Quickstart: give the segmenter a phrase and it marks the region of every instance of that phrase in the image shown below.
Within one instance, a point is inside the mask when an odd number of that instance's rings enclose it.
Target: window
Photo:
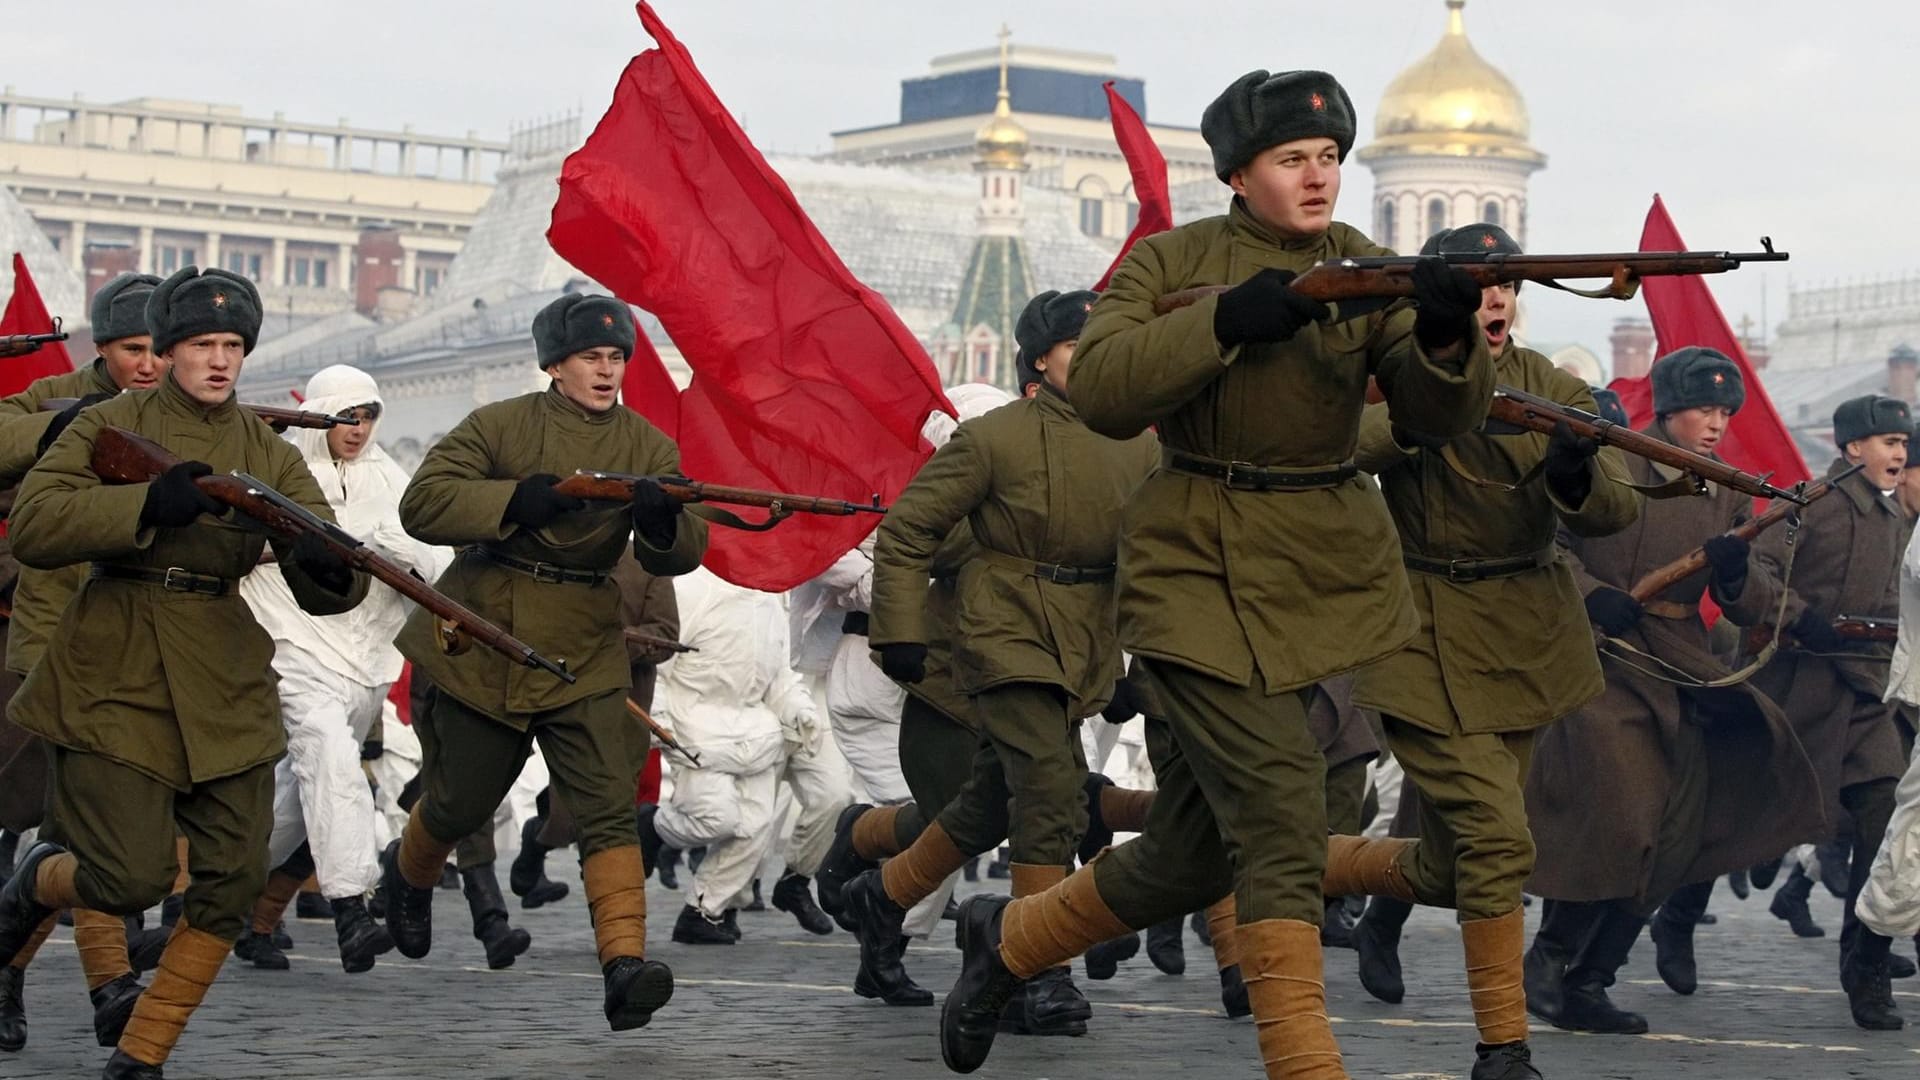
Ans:
[[[314,259],[313,264],[313,284],[317,287],[325,287],[327,283],[329,264],[325,259]]]
[[[1445,200],[1440,198],[1432,198],[1427,205],[1427,235],[1431,236],[1447,228],[1447,208]]]
[[[288,263],[287,282],[292,285],[305,286],[309,284],[312,274],[312,260],[304,257],[290,257]]]
[[[975,347],[974,356],[974,380],[984,382],[991,381],[991,372],[992,348],[986,344]]]
[[[1497,226],[1502,224],[1501,204],[1496,200],[1488,199],[1484,205],[1482,216],[1483,222]]]
[[[197,255],[197,248],[175,245],[160,245],[157,250],[157,264],[162,275],[170,274],[186,266],[194,265]]]
[[[1381,201],[1379,205],[1375,237],[1372,238],[1381,245],[1391,247],[1395,244],[1396,208],[1395,202],[1390,198]]]
[[[1099,198],[1081,198],[1080,203],[1080,230],[1085,235],[1094,237],[1103,236],[1104,200]]]
[[[430,294],[437,290],[442,278],[443,272],[439,267],[427,267],[420,270],[417,291],[424,295]]]
[[[1126,203],[1127,211],[1127,231],[1130,235],[1138,225],[1140,208],[1138,203],[1132,202]]]

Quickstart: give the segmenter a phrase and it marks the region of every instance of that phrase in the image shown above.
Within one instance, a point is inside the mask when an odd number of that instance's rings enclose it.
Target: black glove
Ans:
[[[362,742],[360,753],[361,761],[377,761],[384,755],[384,743],[378,739],[370,738]]]
[[[1477,330],[1476,315],[1482,303],[1482,290],[1465,271],[1448,265],[1439,257],[1426,257],[1416,263],[1411,274],[1416,306],[1414,333],[1419,344],[1428,351],[1444,349],[1461,341]]]
[[[657,483],[649,478],[635,481],[631,505],[632,528],[652,547],[661,550],[671,548],[676,538],[678,521],[683,511],[683,503],[670,495]]]
[[[1576,435],[1570,425],[1563,420],[1556,423],[1543,464],[1543,470],[1547,483],[1563,502],[1573,507],[1581,506],[1591,491],[1592,475],[1589,463],[1600,448],[1596,439]]]
[[[35,452],[36,458],[42,456],[58,437],[84,409],[100,402],[112,399],[115,395],[104,393],[94,393],[80,398],[58,413],[52,419],[38,441]]]
[[[925,662],[928,650],[925,644],[913,642],[897,642],[878,646],[881,669],[888,677],[902,683],[920,683],[925,677]]]
[[[1714,585],[1723,598],[1730,600],[1736,599],[1743,589],[1748,573],[1748,563],[1751,545],[1747,540],[1735,536],[1721,535],[1707,539],[1703,545],[1703,552],[1713,572]]]
[[[1833,628],[1831,619],[1812,608],[1805,608],[1789,627],[1792,638],[1805,650],[1818,653],[1834,653],[1846,651],[1846,643]]]
[[[1643,607],[1629,593],[1601,585],[1585,598],[1585,607],[1591,623],[1607,635],[1616,637],[1633,627],[1643,615]]]
[[[1115,682],[1110,702],[1100,710],[1102,718],[1112,724],[1121,724],[1142,713],[1140,696],[1129,678],[1124,676]]]
[[[212,467],[204,462],[186,461],[172,466],[149,484],[148,492],[138,519],[143,526],[158,527],[185,527],[201,514],[220,514],[223,509],[222,504],[200,490],[195,482],[197,478],[212,475]]]
[[[1221,345],[1228,347],[1248,342],[1285,342],[1312,322],[1329,318],[1332,312],[1325,305],[1292,289],[1289,284],[1296,275],[1291,271],[1270,268],[1261,271],[1248,280],[1220,295],[1213,320],[1214,334]]]
[[[544,527],[562,514],[579,511],[586,506],[585,500],[555,492],[552,487],[560,481],[554,474],[535,474],[519,481],[505,509],[503,520],[530,530]]]
[[[289,554],[290,561],[311,580],[331,593],[344,596],[351,591],[353,584],[353,571],[347,562],[315,532],[301,533],[294,541]]]

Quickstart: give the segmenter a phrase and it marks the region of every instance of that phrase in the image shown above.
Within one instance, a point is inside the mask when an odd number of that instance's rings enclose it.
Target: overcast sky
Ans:
[[[1920,273],[1920,138],[1913,50],[1920,37],[1920,9],[1908,0],[1605,0],[1472,0],[1465,11],[1471,41],[1524,92],[1547,168],[1531,181],[1530,248],[1537,252],[1632,249],[1652,193],[1661,192],[1692,247],[1752,249],[1763,232],[1793,254],[1792,263],[1719,277],[1714,286],[1731,319],[1759,318],[1764,280],[1772,324],[1785,318],[1787,283]],[[596,120],[626,59],[649,45],[630,4],[614,0],[268,0],[214,7],[191,1],[0,0],[6,52],[0,80],[22,93],[107,100],[154,95],[239,104],[249,113],[429,132],[503,137],[510,126],[573,108]],[[1123,72],[1146,79],[1149,120],[1197,126],[1200,110],[1230,79],[1251,68],[1324,67],[1347,85],[1362,116],[1362,144],[1386,82],[1435,43],[1446,26],[1443,0],[1167,0],[915,2],[901,0],[658,0],[657,9],[758,144],[768,151],[815,152],[829,148],[828,132],[897,120],[899,80],[924,73],[931,56],[990,44],[1002,20],[1020,41],[1114,53]],[[1586,342],[1605,358],[1606,331],[1625,305],[1545,296],[1529,293],[1534,340]],[[1355,162],[1347,168],[1341,218],[1369,227],[1369,174]]]

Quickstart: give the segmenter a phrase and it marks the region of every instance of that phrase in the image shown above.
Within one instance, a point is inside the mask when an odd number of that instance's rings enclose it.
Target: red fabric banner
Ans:
[[[651,419],[676,421],[683,466],[688,475],[712,482],[866,501],[896,497],[926,458],[920,427],[933,409],[952,412],[929,357],[884,300],[853,277],[702,77],[688,53],[644,2],[638,16],[659,47],[632,59],[618,83],[611,106],[583,147],[566,160],[547,238],[557,253],[622,298],[657,315],[694,373],[670,414],[657,361],[642,354],[630,363],[631,405]],[[707,566],[732,583],[771,591],[784,590],[817,575],[872,531],[878,516],[819,517],[802,514],[763,535],[715,529]]]
[[[1685,346],[1711,347],[1731,357],[1741,370],[1746,397],[1715,451],[1718,456],[1744,471],[1772,475],[1772,482],[1783,487],[1809,479],[1811,474],[1798,448],[1702,276],[1679,276],[1645,278],[1641,288],[1662,356]],[[1641,251],[1688,250],[1660,197],[1656,195],[1647,217],[1639,247]],[[1653,422],[1650,377],[1615,379],[1609,386],[1618,392],[1636,429]]]
[[[1136,222],[1115,259],[1093,287],[1095,291],[1104,290],[1113,274],[1135,242],[1142,237],[1170,229],[1173,224],[1166,162],[1144,123],[1128,102],[1116,92],[1114,82],[1108,81],[1104,86],[1109,104],[1114,136],[1128,164],[1136,199],[1139,205]]]
[[[23,334],[41,334],[54,332],[55,325],[33,281],[23,256],[16,251],[12,260],[14,279],[13,293],[0,319],[0,336]],[[63,343],[55,342],[41,346],[35,353],[0,361],[0,397],[16,394],[38,379],[71,371],[75,368]]]

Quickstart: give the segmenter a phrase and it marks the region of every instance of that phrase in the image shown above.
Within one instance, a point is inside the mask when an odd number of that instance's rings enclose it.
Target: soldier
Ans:
[[[554,490],[558,474],[586,468],[651,476],[679,472],[677,447],[638,414],[619,405],[618,394],[636,331],[627,305],[609,297],[570,292],[539,311],[532,327],[540,367],[553,379],[546,390],[481,407],[431,449],[401,500],[401,520],[411,534],[428,543],[462,547],[438,588],[548,655],[570,658],[571,685],[483,650],[446,655],[431,614],[417,610],[395,642],[433,686],[415,724],[423,745],[422,796],[384,858],[388,925],[402,956],[421,958],[431,948],[430,906],[449,851],[490,818],[518,775],[533,740],[538,739],[558,796],[580,824],[582,872],[604,977],[606,1018],[614,1031],[644,1026],[672,994],[672,972],[645,957],[645,875],[632,814],[634,778],[648,748],[629,720],[624,700],[631,687],[617,588],[608,575],[628,543],[644,570],[661,576],[696,568],[706,548],[707,524],[648,479],[636,483],[631,507],[591,506]]]
[[[1709,595],[1733,625],[1754,626],[1772,613],[1745,540],[1723,534],[1750,516],[1750,498],[1717,484],[1705,496],[1648,500],[1636,525],[1612,536],[1560,538],[1593,624],[1604,637],[1601,654],[1605,693],[1542,733],[1527,785],[1528,813],[1540,853],[1530,890],[1544,899],[1541,927],[1525,959],[1529,1011],[1568,1031],[1644,1033],[1647,1019],[1616,1007],[1606,995],[1653,908],[1678,887],[1709,891],[1717,876],[1822,831],[1820,788],[1805,753],[1780,709],[1746,685],[1712,686],[1730,674],[1715,656],[1698,608]],[[1647,434],[1709,456],[1746,397],[1739,367],[1718,351],[1691,346],[1662,358],[1651,369],[1654,422]],[[1709,566],[1642,604],[1628,592],[1636,581],[1688,553],[1703,541]],[[1685,937],[1689,957],[1693,922],[1684,902],[1663,908],[1652,929],[1657,946]],[[1633,482],[1654,486],[1675,478],[1672,469],[1635,457],[1628,462]],[[1674,968],[1670,943],[1662,947],[1661,974],[1690,994],[1694,974]]]
[[[50,831],[61,840],[29,850],[0,897],[0,960],[10,959],[49,910],[67,905],[130,916],[166,897],[176,875],[175,827],[188,837],[191,874],[182,915],[105,1071],[104,1078],[157,1077],[182,1029],[205,995],[264,882],[274,763],[286,748],[271,668],[272,643],[235,591],[236,580],[260,561],[262,534],[203,517],[224,510],[193,483],[214,470],[246,470],[325,519],[332,513],[297,451],[234,402],[233,388],[261,325],[258,293],[243,277],[188,266],[154,289],[145,309],[153,350],[173,365],[157,388],[101,403],[77,415],[24,481],[10,529],[16,553],[28,565],[51,569],[91,560],[92,568],[9,710],[13,720],[51,743]],[[350,610],[362,597],[367,583],[311,533],[294,542],[271,541],[282,571],[304,609],[318,615]],[[109,424],[146,435],[185,459],[151,483],[105,486],[90,467],[94,439]]]
[[[1899,484],[1914,423],[1905,401],[1871,394],[1840,403],[1833,416],[1834,440],[1841,454],[1829,467],[1829,477],[1859,463],[1865,470],[1840,482],[1837,491],[1805,508],[1796,544],[1790,550],[1783,530],[1772,530],[1755,547],[1764,574],[1757,583],[1787,589],[1780,615],[1790,641],[1754,679],[1754,686],[1781,706],[1811,757],[1827,800],[1825,811],[1829,826],[1850,814],[1854,826],[1850,875],[1840,943],[1840,976],[1856,1025],[1887,1031],[1902,1025],[1888,982],[1889,938],[1861,928],[1854,907],[1891,818],[1897,781],[1907,764],[1891,705],[1884,701],[1891,651],[1887,646],[1843,639],[1832,627],[1836,616],[1898,617],[1898,570],[1909,528],[1892,494]],[[1690,938],[1683,959],[1691,961]]]
[[[1322,882],[1327,859],[1324,764],[1305,717],[1315,683],[1398,651],[1420,626],[1384,500],[1352,463],[1369,373],[1376,377],[1398,424],[1427,436],[1459,436],[1483,419],[1494,381],[1484,342],[1473,329],[1481,292],[1465,274],[1428,260],[1413,272],[1417,304],[1333,324],[1328,308],[1288,287],[1292,275],[1328,258],[1387,253],[1332,216],[1355,119],[1347,93],[1325,72],[1252,73],[1235,80],[1201,119],[1219,177],[1235,190],[1229,212],[1138,241],[1086,325],[1069,385],[1082,421],[1101,435],[1129,439],[1157,427],[1163,465],[1127,503],[1120,552],[1119,631],[1171,731],[1154,752],[1159,789],[1142,833],[1036,897],[973,897],[960,913],[963,970],[942,1011],[941,1048],[949,1068],[970,1072],[988,1056],[1000,1007],[1022,983],[1100,942],[1202,907],[1235,890],[1241,961],[1269,1077],[1321,1079],[1346,1075],[1325,1012],[1319,932],[1325,892],[1359,891],[1350,880]],[[1230,283],[1234,289],[1159,317],[1153,303],[1164,294],[1203,283]]]
[[[123,274],[101,287],[91,302],[91,327],[99,356],[88,366],[35,381],[25,390],[0,401],[0,482],[11,491],[43,450],[84,407],[129,389],[151,389],[165,373],[168,363],[153,352],[145,318],[145,303],[160,279],[149,275]],[[96,1037],[104,1047],[116,1044],[142,988],[130,962],[127,925],[121,918],[99,912],[77,911],[73,913],[75,941],[95,1007]],[[13,586],[5,640],[7,698],[43,655],[48,637],[85,577],[84,564],[49,571],[20,566]],[[0,787],[5,789],[4,824],[19,831],[43,825],[48,759],[38,739],[0,718],[9,765],[0,770]],[[26,1044],[23,977],[38,948],[38,937],[0,969],[0,1050],[16,1051]],[[143,951],[157,956],[156,944],[164,946],[164,930],[146,931]],[[67,397],[78,399],[59,413],[39,411],[44,400]]]
[[[1107,703],[1123,670],[1112,621],[1118,512],[1158,460],[1153,439],[1137,435],[1122,443],[1102,438],[1081,425],[1066,392],[1073,350],[1096,294],[1049,291],[1030,299],[1016,325],[1022,381],[1040,386],[1034,395],[961,426],[919,473],[882,521],[876,546],[871,640],[887,675],[910,684],[923,677],[929,637],[924,612],[932,561],[956,524],[967,520],[980,550],[959,572],[957,637],[952,644],[955,685],[970,701],[982,729],[968,782],[904,852],[850,884],[845,898],[859,928],[863,965],[886,985],[898,964],[887,965],[907,912],[973,858],[1009,840],[1013,894],[1034,895],[1064,878],[1088,825],[1084,793],[1087,773],[1076,725]],[[1031,982],[1009,1021],[1014,1030],[1046,1035],[1083,1033],[1092,1011],[1064,966],[1054,966]]]

